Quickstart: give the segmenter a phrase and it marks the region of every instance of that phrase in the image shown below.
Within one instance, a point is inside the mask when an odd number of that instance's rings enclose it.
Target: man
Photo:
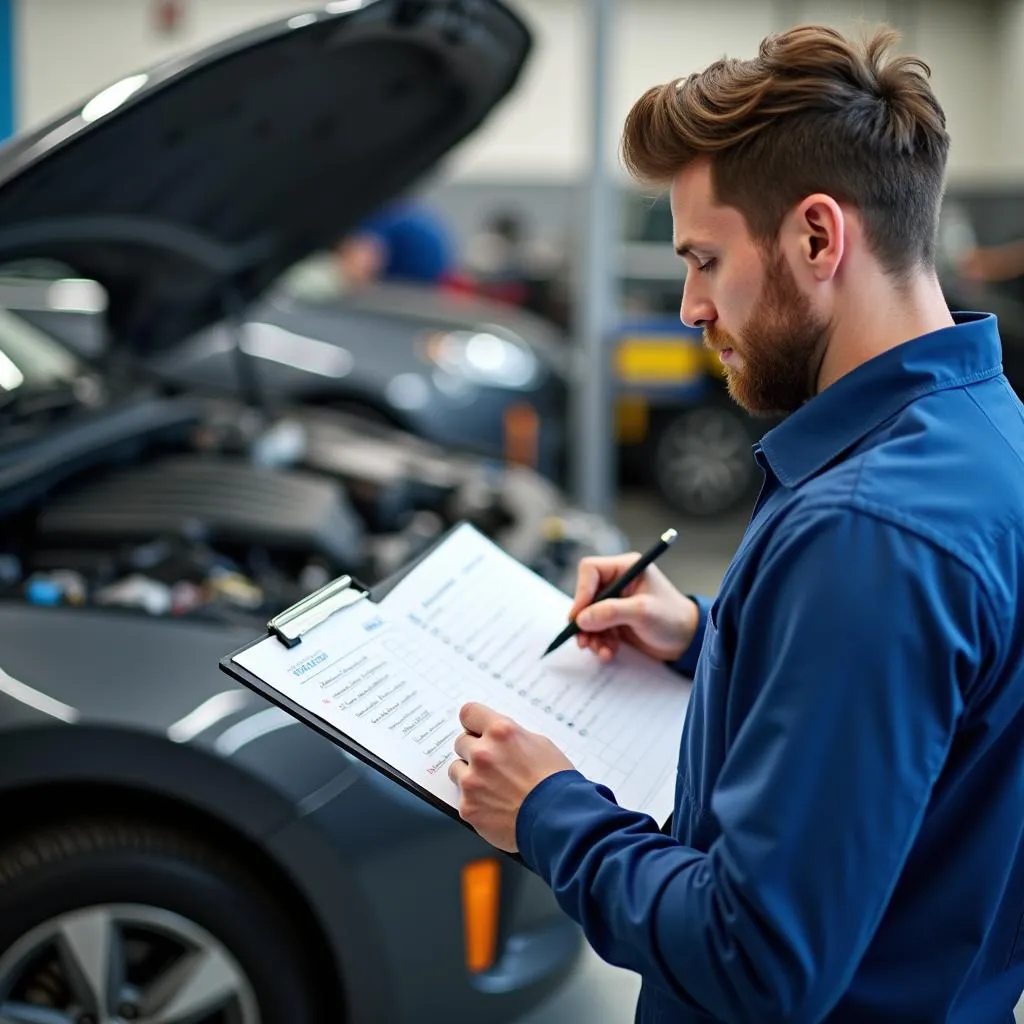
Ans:
[[[299,262],[285,274],[285,291],[315,301],[324,301],[343,294],[365,288],[381,280],[428,285],[443,285],[455,274],[456,266],[454,247],[450,234],[442,220],[428,209],[408,201],[395,203],[362,222],[347,235],[329,252],[315,254]]]
[[[606,659],[628,642],[694,676],[670,835],[648,817],[617,806],[610,790],[581,776],[550,742],[476,703],[465,706],[451,776],[461,789],[461,813],[489,842],[520,855],[548,883],[601,956],[644,977],[637,1019],[647,1022],[1008,1022],[1024,981],[1024,615],[1024,411],[1002,375],[996,323],[982,314],[949,315],[934,272],[935,235],[948,145],[943,113],[927,82],[928,67],[907,58],[886,59],[893,35],[883,31],[861,49],[824,27],[802,27],[765,40],[755,60],[722,60],[704,72],[648,91],[631,110],[624,131],[625,161],[637,178],[669,184],[677,249],[688,265],[680,314],[722,358],[733,397],[748,410],[789,414],[754,449],[766,480],[745,535],[715,601],[685,598],[652,568],[631,596],[587,607],[600,584],[622,571],[629,558],[584,561],[572,611],[585,631],[580,642]]]
[[[401,201],[391,205],[360,224],[353,234],[363,244],[376,245],[380,252],[379,276],[387,280],[434,285],[441,284],[456,268],[455,248],[450,232],[440,216],[424,205],[410,201]]]

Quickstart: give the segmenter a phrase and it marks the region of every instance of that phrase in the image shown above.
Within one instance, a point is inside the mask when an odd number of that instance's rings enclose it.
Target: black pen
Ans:
[[[596,595],[593,604],[610,598],[619,597],[627,587],[643,573],[645,569],[666,551],[675,541],[678,535],[676,529],[668,529],[654,546],[645,553],[618,578],[611,583]],[[561,631],[544,652],[543,657],[555,650],[581,631],[574,619]]]

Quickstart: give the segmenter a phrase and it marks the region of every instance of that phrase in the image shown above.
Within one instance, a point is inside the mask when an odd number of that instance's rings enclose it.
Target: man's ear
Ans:
[[[844,254],[847,224],[843,209],[833,198],[824,194],[815,194],[805,198],[793,211],[790,219],[790,236],[796,250],[795,254],[800,266],[820,283],[830,280],[835,276]]]

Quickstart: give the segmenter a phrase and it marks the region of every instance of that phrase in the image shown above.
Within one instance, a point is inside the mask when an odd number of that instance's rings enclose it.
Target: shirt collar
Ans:
[[[954,325],[931,332],[890,349],[846,374],[766,433],[755,449],[782,485],[792,488],[800,485],[883,423],[910,402],[928,393],[958,387],[998,375],[1002,370],[1002,356],[996,316],[983,313],[955,313]]]

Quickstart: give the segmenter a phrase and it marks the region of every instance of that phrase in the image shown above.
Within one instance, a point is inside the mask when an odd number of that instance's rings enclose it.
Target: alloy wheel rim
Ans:
[[[0,956],[0,1024],[261,1024],[254,990],[242,967],[222,943],[195,922],[162,908],[132,904],[101,904],[61,914],[31,929]]]
[[[705,514],[722,510],[740,498],[745,491],[752,474],[751,439],[743,423],[735,416],[724,410],[701,409],[694,411],[670,425],[662,437],[658,452],[659,471],[666,495],[683,508]]]

